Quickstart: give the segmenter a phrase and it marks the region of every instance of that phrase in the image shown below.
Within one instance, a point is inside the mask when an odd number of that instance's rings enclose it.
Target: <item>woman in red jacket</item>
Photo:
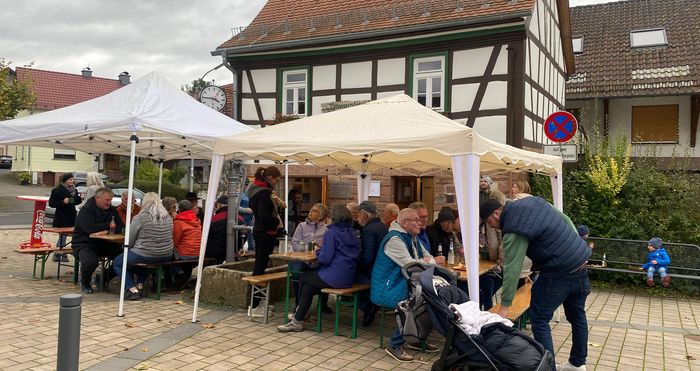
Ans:
[[[187,200],[183,200],[178,203],[178,208],[179,212],[175,218],[173,223],[173,232],[174,254],[176,260],[198,260],[199,254],[201,244],[202,230],[200,221],[194,212],[192,203]],[[174,265],[171,269],[171,271],[177,281],[181,283],[189,279],[193,266],[187,266],[183,267],[180,265]]]

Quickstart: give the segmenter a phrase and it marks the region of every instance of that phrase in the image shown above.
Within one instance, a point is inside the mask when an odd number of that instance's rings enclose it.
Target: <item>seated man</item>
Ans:
[[[418,236],[421,231],[421,221],[416,210],[411,208],[400,210],[397,220],[393,222],[388,233],[383,239],[372,271],[370,293],[372,302],[382,307],[391,308],[396,308],[399,302],[408,297],[408,285],[401,272],[401,268],[408,263],[417,261],[435,264],[435,259],[430,255],[428,247]],[[396,328],[386,349],[387,353],[399,362],[412,362],[414,357],[406,353],[403,347],[405,341],[399,328]],[[425,352],[437,352],[438,348],[431,344],[426,344]],[[421,344],[408,344],[409,348],[421,350]]]
[[[123,223],[125,224],[127,223],[126,219],[128,198],[128,192],[123,192],[121,196],[121,203],[116,209]],[[131,218],[137,215],[140,211],[140,206],[136,202],[134,195],[132,195],[132,205]]]
[[[197,260],[199,257],[202,233],[202,227],[199,220],[193,210],[191,201],[183,200],[178,203],[178,208],[179,212],[173,222],[173,232],[174,254],[176,260]],[[183,267],[179,265],[174,265],[171,270],[176,280],[181,284],[185,282],[191,276],[192,266]]]
[[[226,228],[228,216],[228,197],[225,195],[221,195],[217,200],[215,204],[215,211],[212,217],[207,242],[205,257],[215,259],[217,264],[220,264],[226,260],[226,243],[227,239],[226,234]]]
[[[459,256],[462,247],[460,242],[453,230],[456,219],[452,211],[449,207],[443,207],[440,211],[437,218],[432,225],[428,226],[427,232],[430,243],[430,252],[434,257],[441,256],[447,257],[449,252],[450,244],[453,244],[453,253],[457,256]]]
[[[78,214],[75,225],[72,242],[75,256],[81,263],[80,271],[81,275],[81,290],[85,293],[92,293],[91,278],[97,267],[99,257],[107,257],[113,260],[121,251],[121,246],[102,240],[90,238],[90,234],[100,232],[107,233],[112,220],[115,221],[117,233],[120,233],[124,225],[116,210],[111,204],[113,193],[109,188],[100,188],[95,192],[95,196],[87,201]]]

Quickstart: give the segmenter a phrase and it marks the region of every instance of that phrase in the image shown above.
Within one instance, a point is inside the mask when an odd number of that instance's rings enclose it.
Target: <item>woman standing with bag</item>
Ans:
[[[255,174],[255,178],[248,188],[247,192],[249,199],[249,205],[253,212],[254,221],[253,228],[253,235],[256,251],[254,267],[252,275],[259,275],[264,274],[270,260],[270,255],[273,251],[276,242],[278,230],[281,225],[281,221],[277,213],[275,204],[272,197],[272,192],[278,181],[281,176],[281,172],[276,167],[271,165],[266,168],[261,167],[256,170]],[[263,306],[259,305],[261,300],[256,297],[251,305],[251,316],[263,316]]]
[[[50,207],[55,208],[55,212],[52,225],[54,227],[74,227],[77,214],[75,206],[83,202],[76,189],[74,183],[74,177],[72,173],[66,173],[61,176],[59,185],[52,190],[48,203]],[[66,234],[60,234],[56,245],[60,248],[66,245]],[[64,262],[68,261],[66,254],[54,254],[54,261],[60,260]]]

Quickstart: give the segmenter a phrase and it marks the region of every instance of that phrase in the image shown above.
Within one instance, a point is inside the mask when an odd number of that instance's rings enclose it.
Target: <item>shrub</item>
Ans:
[[[167,197],[168,196],[176,198],[178,200],[184,199],[188,189],[164,180],[162,183],[161,198]],[[149,192],[158,192],[158,181],[134,179],[134,187],[137,188],[146,193]],[[118,185],[125,187],[128,186],[128,182],[123,182]]]
[[[30,173],[28,172],[18,172],[16,175],[17,178],[20,183],[20,184],[25,185],[31,184],[32,177]]]

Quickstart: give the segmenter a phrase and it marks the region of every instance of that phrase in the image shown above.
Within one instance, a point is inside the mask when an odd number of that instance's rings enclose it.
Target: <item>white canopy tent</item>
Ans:
[[[359,201],[367,199],[371,171],[385,168],[414,170],[417,175],[438,168],[453,170],[458,208],[460,212],[460,226],[466,245],[465,258],[468,263],[468,280],[471,299],[478,302],[478,224],[478,179],[481,171],[508,170],[521,170],[544,174],[551,176],[555,205],[562,209],[561,158],[523,150],[489,140],[478,135],[473,130],[421,105],[409,96],[398,95],[342,110],[316,115],[234,136],[218,138],[215,142],[210,179],[210,193],[212,184],[219,178],[223,159],[264,159],[314,164],[323,167],[348,167],[358,172]],[[208,199],[200,257],[204,257],[213,201]],[[200,258],[192,322],[196,321],[202,270]]]
[[[137,81],[103,96],[67,107],[21,118],[0,122],[0,144],[7,144],[79,150],[93,154],[117,154],[130,156],[128,203],[132,203],[134,166],[135,156],[154,159],[162,161],[174,159],[206,159],[212,156],[213,139],[222,136],[230,136],[252,130],[248,127],[200,103],[170,83],[156,72],[151,72]],[[125,288],[125,270],[122,276],[121,293],[118,312],[119,317],[123,315],[123,296]],[[128,223],[125,229],[124,267],[127,266],[127,252],[130,230]],[[131,218],[131,208],[127,212],[127,221]],[[218,176],[214,182],[218,186]]]

